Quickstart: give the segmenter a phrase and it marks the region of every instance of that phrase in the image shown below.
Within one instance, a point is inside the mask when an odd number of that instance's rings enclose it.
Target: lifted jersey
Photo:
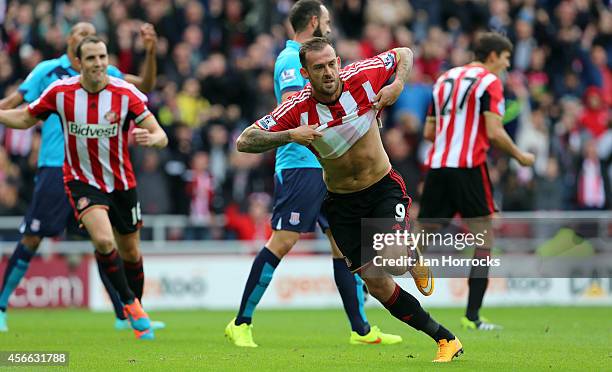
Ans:
[[[317,101],[312,94],[312,88],[310,84],[301,91],[279,106],[270,114],[255,122],[261,129],[274,132],[283,131],[305,125],[319,124],[317,130],[322,132],[323,136],[314,140],[309,147],[316,156],[325,159],[334,159],[343,155],[369,130],[371,125],[376,122],[375,118],[377,113],[373,107],[373,101],[376,95],[388,80],[395,72],[399,58],[394,50],[390,50],[375,57],[354,63],[340,70],[340,77],[343,86],[343,90],[338,100],[330,104],[324,104]]]

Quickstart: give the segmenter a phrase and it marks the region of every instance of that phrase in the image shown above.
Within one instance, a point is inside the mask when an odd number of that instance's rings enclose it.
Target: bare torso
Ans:
[[[335,159],[319,159],[324,171],[324,180],[330,192],[339,193],[350,193],[362,190],[372,185],[380,180],[390,171],[391,167],[388,157],[384,149],[376,120],[374,120],[370,125],[368,132],[361,138],[345,153],[341,156]]]

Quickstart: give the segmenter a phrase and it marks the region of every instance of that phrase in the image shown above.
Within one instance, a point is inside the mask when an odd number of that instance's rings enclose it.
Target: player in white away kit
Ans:
[[[124,311],[138,339],[154,339],[149,318],[128,285],[122,261],[117,250],[128,250],[139,244],[140,208],[136,193],[136,182],[128,151],[128,133],[130,122],[134,121],[138,127],[133,132],[137,144],[144,146],[164,147],[168,144],[166,135],[146,106],[146,97],[131,84],[107,75],[108,57],[106,46],[98,37],[90,36],[83,39],[77,47],[77,56],[82,75],[56,81],[36,100],[23,109],[0,110],[0,121],[10,128],[27,129],[54,112],[60,117],[65,140],[64,183],[78,221],[87,229],[96,250],[96,256],[124,305]]]
[[[533,155],[519,150],[503,128],[504,103],[503,88],[499,75],[508,68],[512,45],[505,37],[494,33],[485,33],[477,41],[475,50],[476,61],[467,65],[450,69],[435,82],[424,137],[434,142],[427,161],[430,168],[424,186],[419,219],[424,228],[430,232],[439,229],[458,213],[464,218],[473,233],[487,232],[484,246],[475,247],[474,258],[485,258],[490,255],[492,244],[492,231],[491,218],[495,211],[492,188],[486,164],[487,151],[490,142],[516,159],[521,165],[530,166],[534,160]],[[463,327],[468,329],[489,330],[502,328],[480,317],[479,313],[488,282],[488,266],[474,267],[470,271],[468,304],[465,316],[461,320]]]

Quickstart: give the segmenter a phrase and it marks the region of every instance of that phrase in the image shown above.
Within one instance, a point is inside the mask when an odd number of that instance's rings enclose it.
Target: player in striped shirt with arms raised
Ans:
[[[64,135],[65,157],[63,170],[65,187],[78,221],[87,229],[96,251],[96,257],[125,306],[124,310],[138,339],[154,339],[149,318],[142,308],[138,299],[128,285],[122,261],[117,250],[133,250],[139,246],[140,208],[136,193],[136,182],[128,151],[128,133],[130,122],[134,121],[138,127],[133,130],[135,141],[138,145],[162,148],[168,144],[166,135],[146,106],[146,97],[131,84],[107,75],[108,57],[106,45],[96,36],[88,36],[81,41],[76,49],[81,75],[56,81],[36,100],[23,109],[0,110],[0,121],[10,128],[27,129],[54,112],[60,117]]]
[[[0,288],[0,332],[8,332],[7,313],[10,297],[28,271],[29,265],[44,238],[58,236],[65,230],[75,233],[76,222],[64,188],[63,178],[64,148],[64,138],[60,120],[56,113],[47,117],[41,125],[41,142],[38,157],[38,167],[35,178],[35,186],[30,205],[19,228],[22,235],[8,261]],[[47,87],[57,80],[79,74],[76,58],[76,47],[81,40],[96,33],[94,25],[87,22],[77,22],[70,30],[66,43],[66,52],[61,57],[44,61],[37,65],[15,91],[0,101],[0,109],[14,109],[24,102],[31,103],[40,97]],[[156,48],[157,36],[152,24],[143,24],[140,30],[142,43],[146,51],[140,76],[121,73],[115,66],[108,65],[108,75],[124,79],[146,93],[153,89],[156,79]],[[145,286],[141,252],[136,251],[121,251],[129,286],[140,300]],[[115,314],[115,330],[132,329],[123,312],[123,305],[100,266],[98,264],[98,271],[112,303]],[[152,321],[153,328],[164,328],[164,322]]]
[[[255,309],[272,280],[276,268],[300,238],[300,233],[314,232],[317,223],[329,239],[332,255],[334,279],[351,327],[349,342],[354,345],[385,345],[398,343],[403,340],[400,336],[384,333],[376,326],[369,324],[364,308],[363,282],[359,276],[350,272],[332,236],[326,216],[320,211],[326,192],[321,166],[312,152],[301,144],[291,143],[276,149],[274,203],[272,211],[272,235],[253,262],[244,290],[237,316],[226,327],[225,334],[235,345],[243,347],[257,347],[252,334],[252,322]],[[293,39],[286,42],[286,47],[279,55],[276,61],[274,74],[275,94],[279,105],[284,103],[294,94],[303,89],[308,81],[298,73],[300,69],[299,49],[302,43],[316,36],[325,36],[331,33],[331,20],[327,8],[318,0],[299,0],[292,6],[289,16],[289,20],[295,33]]]
[[[303,43],[300,48],[301,75],[311,83],[280,105],[272,112],[244,130],[237,141],[237,150],[245,152],[262,152],[291,143],[298,143],[308,147],[317,157],[323,168],[323,178],[328,191],[323,206],[333,236],[351,271],[360,275],[366,283],[370,292],[397,319],[431,337],[438,345],[438,352],[433,362],[449,362],[463,352],[462,344],[450,331],[435,321],[421,306],[418,300],[399,286],[391,276],[406,273],[411,267],[380,267],[374,262],[379,253],[369,244],[362,245],[362,219],[392,219],[407,224],[411,201],[402,178],[392,167],[382,144],[376,118],[379,110],[394,103],[400,94],[412,68],[412,52],[407,48],[397,48],[340,69],[340,60],[326,38],[316,37]],[[405,255],[406,246],[400,246],[396,256]],[[392,84],[385,84],[395,74]]]
[[[426,162],[430,169],[425,180],[419,215],[419,220],[423,228],[429,232],[437,231],[458,213],[464,218],[473,233],[486,232],[485,244],[475,249],[475,258],[488,257],[492,245],[492,229],[491,218],[496,210],[493,199],[493,191],[486,164],[487,151],[491,143],[514,158],[523,166],[531,166],[535,160],[533,154],[521,151],[514,143],[503,127],[502,120],[505,108],[502,82],[499,77],[509,66],[509,60],[513,47],[508,39],[496,33],[484,33],[477,39],[475,50],[475,62],[451,69],[438,78],[433,88],[432,99],[423,136],[433,142]],[[472,267],[470,274],[467,310],[462,322],[463,328],[485,330],[502,328],[480,317],[479,312],[488,282],[488,266]]]

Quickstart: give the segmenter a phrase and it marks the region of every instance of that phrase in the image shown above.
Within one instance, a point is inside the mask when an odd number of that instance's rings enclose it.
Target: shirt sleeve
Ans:
[[[351,67],[362,70],[370,82],[375,93],[378,93],[379,91],[395,72],[400,58],[398,54],[393,50],[389,50],[369,59],[364,60],[348,66],[345,70]]]
[[[107,67],[107,71],[108,75],[119,78],[124,79],[124,74],[116,67],[112,65],[110,65]]]
[[[505,112],[505,100],[503,94],[503,86],[500,79],[495,79],[485,90],[480,98],[480,108],[481,113],[489,112],[498,116],[503,117]]]
[[[298,58],[286,58],[276,66],[276,77],[281,95],[287,92],[301,90],[306,84],[306,80],[302,77],[300,71],[301,65]]]
[[[142,93],[138,94],[134,92],[130,91],[129,97],[128,108],[128,112],[129,118],[133,119],[137,125],[144,121],[148,116],[152,114],[146,105],[147,99]]]
[[[18,86],[18,90],[26,102],[30,103],[36,100],[42,94],[46,87],[46,77],[48,76],[50,67],[48,63],[43,62],[35,67],[28,75],[24,82]]]
[[[57,88],[58,84],[54,83],[47,88],[37,99],[29,104],[27,108],[31,115],[38,118],[45,119],[51,114],[57,112],[56,104]]]
[[[255,121],[255,123],[260,129],[271,132],[276,132],[283,131],[298,127],[300,126],[300,122],[299,107],[295,101],[297,96],[292,96],[292,97],[279,106],[271,113]]]

